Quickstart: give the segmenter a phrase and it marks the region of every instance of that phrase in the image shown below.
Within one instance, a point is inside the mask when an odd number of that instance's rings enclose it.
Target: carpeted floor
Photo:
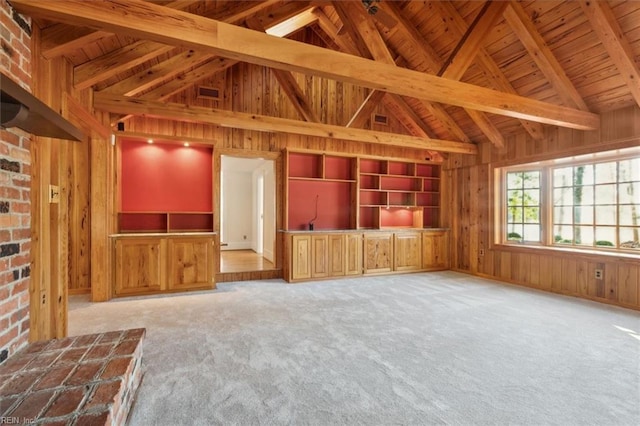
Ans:
[[[442,272],[336,280],[290,285],[278,280],[220,284],[217,291],[123,299],[93,305],[78,295],[70,298],[69,335],[145,326],[148,332],[144,350],[144,378],[129,420],[129,425],[252,425],[256,424],[335,425],[443,424],[466,425],[640,425],[640,313],[573,298],[510,286],[452,272]]]

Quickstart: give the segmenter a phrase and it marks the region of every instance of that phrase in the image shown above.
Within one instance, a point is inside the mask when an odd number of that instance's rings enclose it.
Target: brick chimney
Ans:
[[[30,193],[31,177],[31,162],[30,147],[31,135],[16,128],[4,129],[0,127],[0,363],[24,346],[28,343],[30,299],[29,292],[30,279],[31,211]],[[17,14],[6,0],[0,0],[0,70],[27,90],[31,92],[31,20]]]

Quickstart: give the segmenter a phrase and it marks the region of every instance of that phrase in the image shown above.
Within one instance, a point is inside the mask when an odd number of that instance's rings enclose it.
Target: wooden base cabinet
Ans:
[[[361,275],[363,272],[362,250],[363,251],[363,234],[345,234],[345,275],[352,276]]]
[[[330,233],[314,232],[298,234],[287,235],[286,240],[288,247],[287,251],[290,255],[289,264],[289,273],[284,276],[289,282],[362,274],[362,234],[356,233]]]
[[[119,235],[114,237],[114,275],[115,279],[112,295],[117,296],[171,292],[198,289],[215,289],[214,246],[212,236],[166,235],[141,236],[137,235]]]
[[[423,236],[421,232],[403,232],[394,234],[394,270],[399,272],[414,271],[418,271],[422,269],[422,238]]]
[[[119,239],[115,241],[115,283],[114,294],[120,296],[151,292],[158,292],[164,290],[164,285],[166,281],[164,260],[166,248],[166,241],[156,238],[137,238],[135,239]]]
[[[168,282],[167,282],[169,289],[175,290],[205,287],[213,285],[214,270],[213,259],[214,257],[212,240],[205,238],[187,238],[172,238],[167,240]]]
[[[448,231],[444,230],[403,229],[390,231],[337,231],[291,232],[286,235],[286,252],[289,259],[285,280],[293,282],[348,276],[415,272],[448,269]]]
[[[448,233],[447,231],[442,231],[436,232],[423,233],[422,240],[422,270],[440,270],[449,268]]]
[[[364,274],[387,273],[393,271],[394,267],[393,262],[394,234],[390,232],[388,233],[365,233],[364,240]]]

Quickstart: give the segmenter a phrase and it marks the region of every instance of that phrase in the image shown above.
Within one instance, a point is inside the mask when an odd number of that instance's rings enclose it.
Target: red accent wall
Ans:
[[[289,230],[303,230],[308,229],[308,224],[315,215],[316,196],[318,195],[318,216],[314,223],[316,230],[339,229],[350,229],[350,207],[351,197],[350,192],[351,184],[343,182],[319,181],[303,181],[289,180]]]
[[[179,145],[157,143],[149,144],[145,141],[123,140],[121,144],[121,210],[124,211],[211,212],[213,207],[212,198],[212,149],[207,147],[186,147]]]

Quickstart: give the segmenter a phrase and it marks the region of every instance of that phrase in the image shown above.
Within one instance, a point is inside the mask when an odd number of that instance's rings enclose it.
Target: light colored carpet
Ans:
[[[144,378],[129,420],[129,425],[242,425],[265,424],[353,425],[426,424],[482,425],[640,425],[640,313],[573,298],[511,286],[452,272],[440,272],[327,281],[291,285],[279,280],[220,284],[217,291],[115,300],[94,305],[77,296],[71,297],[69,321],[70,335],[144,326],[149,330],[144,348]]]

